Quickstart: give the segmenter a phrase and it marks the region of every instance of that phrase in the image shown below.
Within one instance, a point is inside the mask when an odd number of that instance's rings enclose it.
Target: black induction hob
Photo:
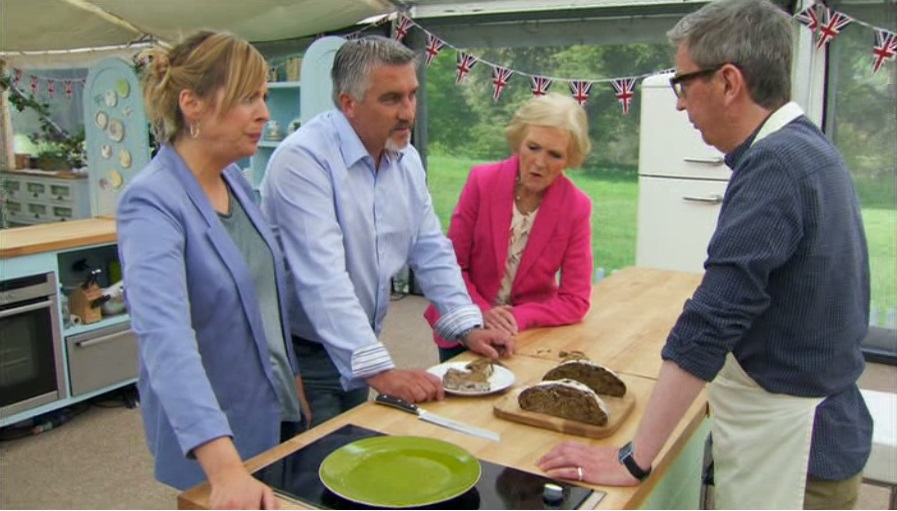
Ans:
[[[480,479],[474,487],[460,496],[422,509],[577,509],[594,491],[580,486],[480,460],[482,470]],[[319,508],[332,509],[374,509],[345,499],[333,493],[324,486],[318,475],[319,466],[330,453],[346,444],[365,438],[383,435],[375,431],[349,424],[340,428],[281,459],[257,471],[253,475],[282,495]],[[547,501],[543,497],[545,483],[552,483],[562,488],[562,500]]]

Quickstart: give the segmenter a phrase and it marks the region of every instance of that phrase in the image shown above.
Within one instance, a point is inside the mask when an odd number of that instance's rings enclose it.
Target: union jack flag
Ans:
[[[615,96],[622,106],[624,115],[629,113],[631,100],[634,98],[634,93],[636,78],[620,78],[612,80],[612,84],[616,92]]]
[[[399,14],[397,19],[397,23],[395,29],[395,40],[402,41],[411,28],[412,24],[412,20],[403,14]]]
[[[428,33],[428,43],[426,49],[426,65],[429,66],[431,65],[432,61],[438,54],[444,46],[446,44],[436,36]]]
[[[22,75],[22,70],[14,67],[13,72],[13,85],[18,86],[20,82]]]
[[[36,76],[32,75],[30,79],[30,85],[31,95],[34,96],[36,95],[39,88],[39,78]]]
[[[463,79],[471,70],[477,62],[477,58],[474,56],[465,52],[458,52],[457,61],[457,67],[456,84],[460,84]]]
[[[65,93],[66,98],[71,99],[73,96],[74,91],[73,90],[73,84],[72,80],[63,80]]]
[[[811,32],[815,32],[819,25],[818,15],[816,9],[816,5],[811,5],[806,8],[797,14],[796,18],[799,22],[807,27]]]
[[[819,25],[818,32],[818,38],[816,46],[817,50],[823,47],[835,38],[845,26],[852,22],[852,18],[840,12],[830,9],[826,7],[824,13],[824,22]]]
[[[574,99],[581,105],[584,105],[589,97],[593,82],[585,80],[576,80],[569,82],[570,89]]]
[[[55,80],[53,79],[47,79],[47,91],[49,98],[53,98],[55,95]]]
[[[531,76],[530,80],[531,82],[531,92],[536,96],[541,96],[546,95],[553,81],[550,78],[542,76]]]
[[[884,29],[875,28],[875,46],[873,51],[874,55],[873,68],[873,75],[881,68],[885,61],[894,59],[897,54],[897,33],[890,32]]]
[[[493,66],[492,80],[493,86],[493,100],[497,101],[503,90],[507,85],[510,78],[514,71],[503,67]]]

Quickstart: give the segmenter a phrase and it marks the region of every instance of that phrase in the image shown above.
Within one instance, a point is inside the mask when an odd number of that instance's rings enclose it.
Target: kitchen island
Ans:
[[[579,350],[620,373],[635,401],[635,407],[619,429],[609,437],[594,439],[565,434],[496,418],[492,407],[504,394],[475,397],[447,396],[445,401],[421,405],[426,410],[500,433],[500,442],[470,436],[418,420],[413,415],[368,402],[247,461],[248,470],[254,471],[271,464],[348,424],[352,424],[390,435],[414,435],[441,439],[462,447],[481,460],[537,474],[541,473],[534,463],[560,441],[574,439],[598,445],[621,446],[634,436],[654,386],[660,365],[659,351],[685,300],[689,298],[702,277],[698,274],[628,268],[594,285],[592,311],[582,324],[524,332],[519,338],[520,352],[504,364],[516,375],[515,388],[537,381],[550,368],[559,363],[559,351]],[[640,486],[621,488],[590,486],[598,491],[582,505],[586,508],[608,509],[629,508],[698,508],[704,447],[708,430],[706,396],[702,393],[689,409],[656,459],[652,476]],[[208,507],[209,487],[204,483],[178,495],[179,509],[204,509]],[[310,508],[307,503],[281,499],[282,508]],[[466,352],[456,360],[471,360],[473,356]]]

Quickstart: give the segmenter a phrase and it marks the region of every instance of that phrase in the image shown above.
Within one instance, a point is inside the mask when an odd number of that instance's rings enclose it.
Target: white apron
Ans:
[[[816,407],[824,398],[808,398],[769,393],[757,384],[740,366],[730,353],[724,366],[709,387],[709,400],[711,408],[716,509],[802,509],[803,504],[813,425]],[[783,127],[804,112],[793,102],[785,105],[770,116],[756,137],[753,144]]]

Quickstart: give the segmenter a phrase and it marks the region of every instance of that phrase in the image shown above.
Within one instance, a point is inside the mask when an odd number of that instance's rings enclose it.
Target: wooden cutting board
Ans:
[[[603,426],[597,426],[581,422],[529,411],[522,410],[518,403],[518,397],[523,388],[516,388],[495,402],[493,409],[494,415],[500,418],[564,433],[594,438],[602,438],[612,435],[626,419],[634,408],[635,398],[631,392],[619,398],[605,395],[600,396],[608,406],[610,410],[608,423]]]

